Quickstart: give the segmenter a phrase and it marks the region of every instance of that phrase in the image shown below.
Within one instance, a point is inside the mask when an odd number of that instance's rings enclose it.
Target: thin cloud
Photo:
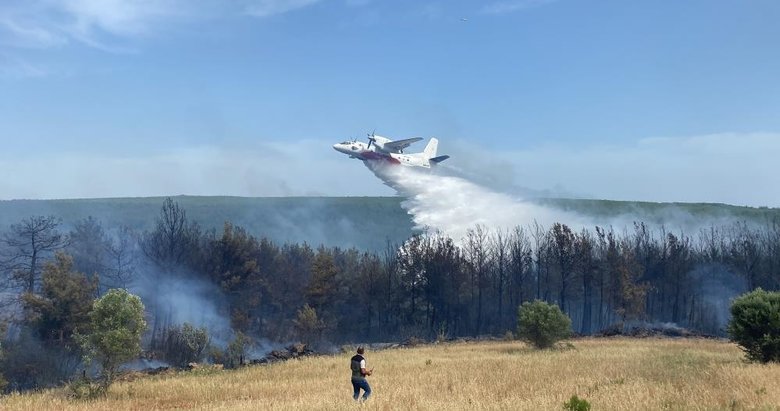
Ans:
[[[579,197],[619,200],[673,202],[710,202],[757,206],[780,207],[780,194],[775,188],[780,166],[776,159],[780,157],[780,133],[722,133],[700,136],[644,139],[617,145],[563,146],[543,146],[503,154],[491,153],[492,161],[511,165],[509,173],[514,177],[513,184],[538,190],[543,190],[555,187],[560,191],[575,193]],[[468,170],[475,172],[485,164],[471,164]]]
[[[285,13],[306,7],[320,2],[322,0],[255,0],[246,6],[246,13],[253,16],[260,17],[267,17],[273,15]]]
[[[66,44],[72,41],[109,52],[123,52],[132,51],[131,47],[115,44],[119,42],[148,37],[177,24],[229,16],[242,16],[265,17],[297,10],[317,3],[322,0],[243,0],[227,2],[215,0],[21,0],[12,0],[0,5],[0,44],[21,48],[49,48]]]
[[[130,37],[148,34],[158,22],[164,19],[169,19],[182,14],[184,4],[176,0],[160,0],[156,1],[140,0],[131,1],[125,0],[66,0],[60,3],[60,9],[67,14],[72,22],[69,28],[83,34],[101,31],[123,37]]]
[[[366,195],[393,195],[392,190],[371,178],[369,172],[360,161],[349,159],[333,150],[330,141],[296,140],[292,142],[277,143],[269,142],[241,148],[206,146],[175,149],[160,154],[132,156],[115,153],[55,153],[24,158],[0,157],[0,176],[16,175],[25,177],[0,179],[0,199],[37,198],[75,198],[161,196],[180,194],[253,196]],[[61,170],[55,174],[46,171],[52,169]]]
[[[48,70],[19,58],[11,56],[0,54],[0,78],[11,79],[22,79],[46,77],[50,74]]]
[[[345,0],[345,4],[348,6],[353,7],[360,7],[365,6],[373,2],[375,0]]]
[[[38,25],[15,20],[7,16],[0,16],[0,37],[3,45],[16,47],[31,48],[50,48],[64,45],[68,43],[67,38],[63,35],[44,28]]]
[[[504,14],[516,12],[542,6],[558,1],[559,0],[514,0],[510,1],[504,1],[492,3],[486,6],[481,11],[486,14]]]

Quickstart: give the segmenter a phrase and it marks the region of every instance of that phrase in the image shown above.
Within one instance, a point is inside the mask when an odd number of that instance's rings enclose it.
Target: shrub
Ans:
[[[444,342],[448,340],[449,338],[449,333],[448,331],[446,322],[441,322],[438,327],[438,329],[436,333],[436,342]]]
[[[735,299],[731,306],[731,318],[727,330],[732,340],[741,346],[749,360],[763,362],[780,362],[780,292],[768,292],[759,288]]]
[[[225,368],[237,368],[245,364],[246,351],[251,342],[248,336],[239,331],[238,330],[233,341],[229,343],[224,353],[224,364]]]
[[[564,410],[573,411],[589,411],[591,407],[590,403],[586,400],[577,396],[578,395],[573,395],[568,401],[564,403],[563,408]]]
[[[515,339],[515,335],[514,334],[511,330],[507,330],[504,335],[503,337],[504,341],[512,341]]]
[[[558,341],[567,338],[571,335],[571,320],[556,305],[552,305],[537,299],[536,301],[523,303],[519,308],[518,331],[518,338],[526,341],[538,348],[547,348],[551,347]]]
[[[214,345],[209,345],[206,357],[209,363],[216,364],[225,365],[225,351]]]
[[[101,384],[96,384],[85,374],[70,382],[67,386],[70,391],[68,396],[78,399],[94,399],[105,394],[105,389]]]
[[[425,344],[425,340],[416,336],[410,336],[405,342],[405,344],[412,347],[420,345]]]
[[[193,362],[199,362],[203,357],[206,349],[209,344],[209,340],[208,333],[206,328],[196,328],[189,323],[185,323],[180,327],[172,327],[167,331],[163,349],[163,353],[165,360],[174,365],[180,367],[184,367]]]

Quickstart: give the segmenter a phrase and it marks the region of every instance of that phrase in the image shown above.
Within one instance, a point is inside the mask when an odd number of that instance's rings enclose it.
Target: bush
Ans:
[[[577,396],[578,395],[573,395],[569,400],[569,401],[564,403],[563,409],[570,411],[589,411],[591,407],[590,403],[586,400]]]
[[[538,348],[550,348],[558,341],[567,338],[571,335],[571,320],[556,305],[552,305],[537,299],[536,301],[523,303],[519,308],[518,331],[518,338],[526,341]]]
[[[103,386],[94,382],[84,374],[80,377],[70,382],[67,386],[70,391],[68,395],[73,398],[78,399],[83,399],[88,400],[97,398],[105,394],[105,390]]]
[[[780,362],[780,292],[768,292],[759,288],[735,299],[731,306],[731,318],[727,330],[732,340],[742,347],[749,360],[763,362]]]
[[[515,340],[515,336],[513,332],[509,330],[507,330],[504,335],[503,339],[505,340],[503,341],[511,341]]]
[[[203,357],[209,342],[208,332],[206,328],[196,328],[190,324],[185,322],[180,328],[179,326],[169,328],[166,334],[163,349],[163,355],[165,360],[174,365],[180,367],[184,367],[191,363],[200,361]]]
[[[224,363],[225,368],[237,368],[245,364],[246,351],[251,342],[248,336],[239,331],[238,330],[233,341],[229,343],[224,353]]]
[[[209,345],[206,357],[209,363],[216,364],[225,365],[225,351],[214,345]]]

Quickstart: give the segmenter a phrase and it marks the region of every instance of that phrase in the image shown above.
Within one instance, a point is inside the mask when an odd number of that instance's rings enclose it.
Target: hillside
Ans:
[[[382,250],[388,240],[399,243],[412,234],[412,221],[400,205],[400,199],[393,197],[271,197],[263,198],[175,196],[174,200],[185,209],[189,218],[199,223],[202,228],[220,230],[226,220],[242,227],[255,235],[267,237],[278,242],[307,242],[313,245],[325,244],[330,246],[355,247],[362,249]],[[0,227],[5,227],[31,215],[54,215],[61,218],[66,228],[88,216],[95,217],[108,228],[124,225],[141,231],[151,229],[165,199],[161,196],[140,198],[84,199],[62,200],[22,200],[0,201]]]
[[[175,196],[175,200],[187,211],[189,217],[206,229],[220,229],[226,220],[242,226],[255,235],[267,237],[278,242],[307,242],[313,245],[325,244],[330,246],[351,247],[375,251],[384,249],[388,240],[395,243],[405,240],[413,231],[413,221],[401,205],[402,197],[219,197]],[[658,203],[569,199],[538,199],[539,204],[595,218],[623,216],[627,221],[644,221],[655,224],[663,224],[669,220],[702,222],[696,225],[720,224],[724,220],[744,220],[762,223],[780,217],[780,209],[743,207],[717,204]],[[66,229],[76,222],[89,216],[95,217],[108,228],[124,225],[141,231],[151,228],[163,202],[163,197],[141,198],[76,199],[62,200],[12,200],[0,201],[0,230],[31,215],[54,215],[61,218]]]
[[[588,401],[594,410],[681,409],[692,410],[735,409],[775,409],[780,402],[780,364],[762,365],[745,363],[738,347],[725,341],[698,339],[661,339],[590,338],[576,340],[560,349],[537,351],[519,342],[448,343],[367,353],[368,366],[375,368],[375,374],[369,378],[374,394],[362,408],[369,410],[417,409],[422,410],[560,410],[573,394]],[[11,395],[0,400],[0,410],[84,410],[151,409],[298,410],[302,409],[343,410],[353,406],[348,364],[351,352],[334,356],[312,357],[264,366],[251,366],[235,371],[211,369],[150,377],[114,384],[106,398],[88,402],[69,399],[65,388],[34,393]]]

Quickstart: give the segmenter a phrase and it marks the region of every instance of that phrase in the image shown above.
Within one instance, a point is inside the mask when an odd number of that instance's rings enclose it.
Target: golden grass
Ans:
[[[616,339],[582,339],[573,341],[573,348],[556,350],[536,351],[519,342],[452,343],[366,353],[368,365],[375,368],[375,374],[369,378],[374,394],[367,403],[359,405],[352,401],[349,379],[349,354],[304,359],[266,366],[249,367],[235,371],[219,371],[208,375],[184,372],[174,375],[151,377],[114,384],[105,400],[85,401],[68,399],[64,388],[31,394],[13,394],[0,400],[1,410],[141,410],[164,409],[251,410],[294,410],[305,409],[328,410],[359,409],[372,410],[561,410],[564,402],[575,394],[591,403],[593,410],[697,410],[742,409],[780,410],[780,365],[747,364],[737,346],[723,341],[694,339]]]

